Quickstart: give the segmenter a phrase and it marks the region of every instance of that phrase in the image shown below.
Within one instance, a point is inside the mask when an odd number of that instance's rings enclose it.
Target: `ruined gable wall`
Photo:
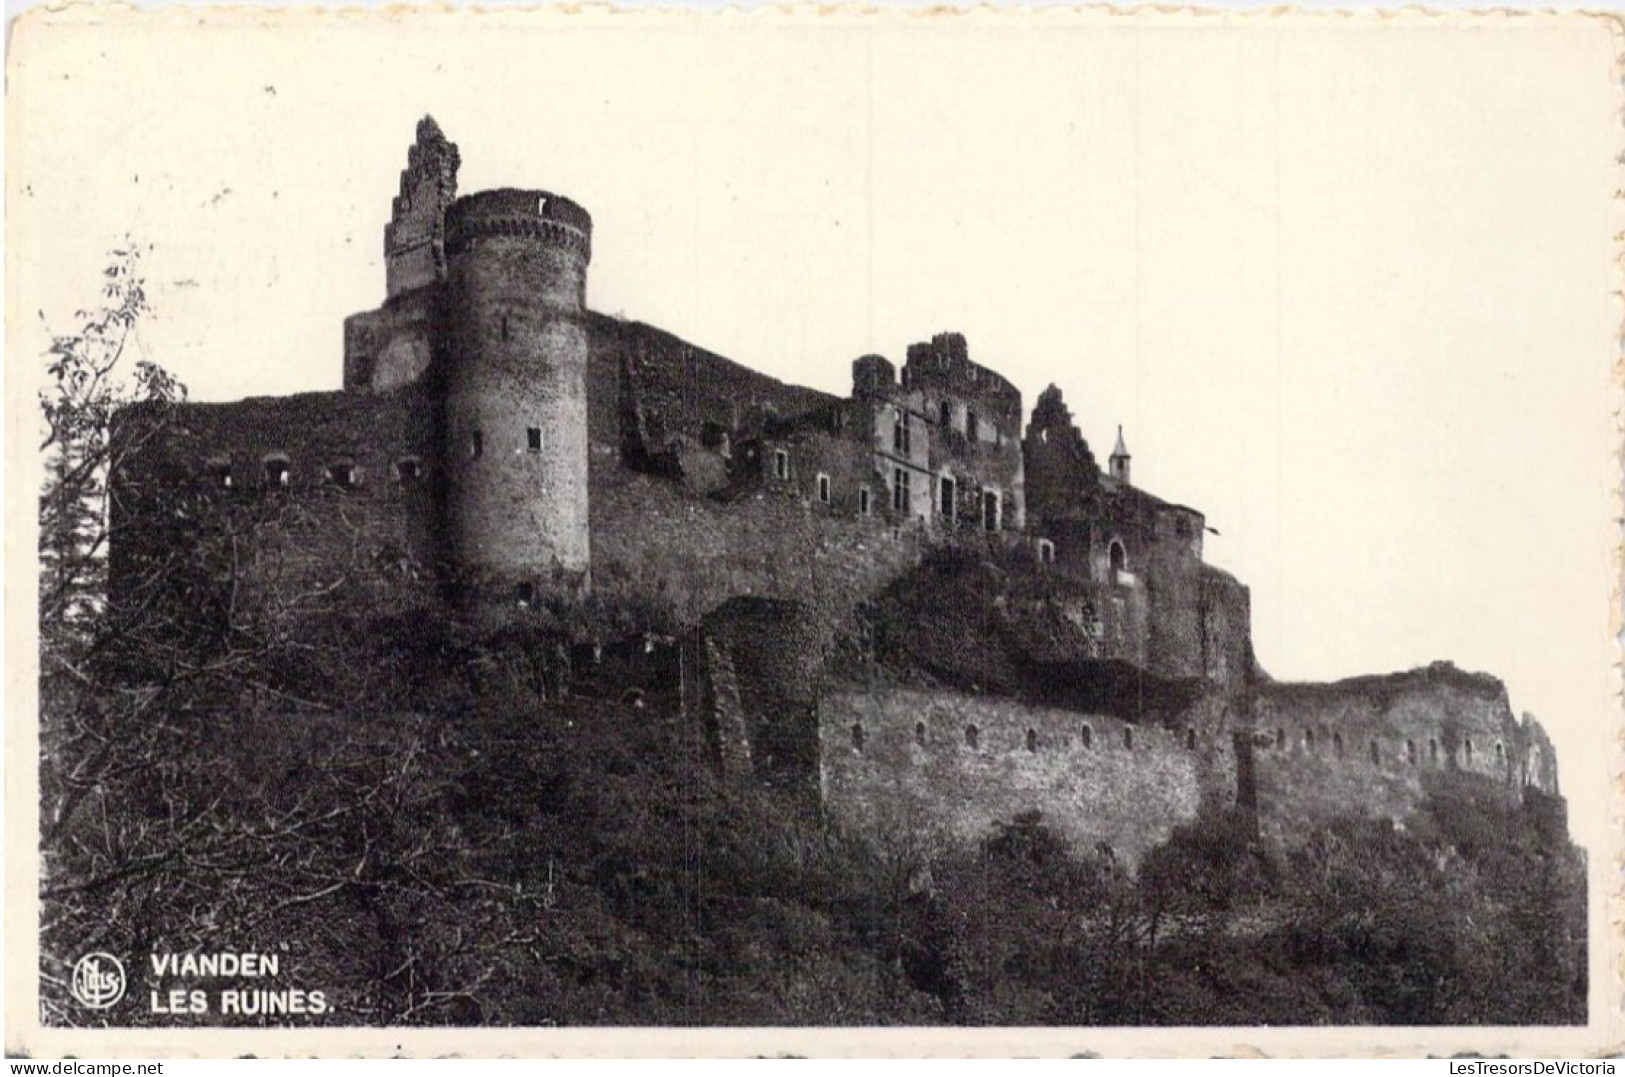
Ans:
[[[826,807],[833,818],[866,832],[885,835],[936,835],[953,842],[973,844],[989,836],[995,825],[1032,810],[1078,850],[1091,851],[1102,842],[1133,862],[1206,806],[1228,803],[1234,798],[1234,764],[1230,736],[1219,727],[1197,728],[1195,748],[1188,747],[1186,730],[1131,726],[1110,717],[1026,705],[1003,699],[939,691],[847,689],[828,692],[820,702],[821,780]],[[966,729],[976,726],[976,747],[968,745]]]

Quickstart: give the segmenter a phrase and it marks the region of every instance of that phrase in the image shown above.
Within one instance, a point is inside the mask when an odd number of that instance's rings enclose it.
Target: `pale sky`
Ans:
[[[112,14],[61,13],[15,26],[8,98],[9,399],[20,408],[45,333],[94,300],[105,252],[127,234],[154,248],[146,263],[156,312],[141,343],[204,400],[339,387],[342,317],[383,299],[382,231],[417,118],[431,111],[462,151],[461,191],[508,185],[554,189],[586,205],[596,222],[590,305],[652,323],[778,377],[845,393],[852,358],[874,350],[901,362],[906,344],[949,329],[966,333],[973,357],[1013,379],[1030,407],[1045,384],[1058,383],[1100,458],[1123,423],[1138,486],[1208,513],[1208,558],[1251,585],[1257,656],[1274,677],[1300,680],[1407,669],[1439,658],[1496,674],[1553,735],[1578,837],[1601,834],[1606,735],[1619,729],[1610,694],[1609,604],[1618,470],[1610,460],[1618,309],[1612,301],[1619,131],[1610,34],[1599,20],[1533,17],[1204,21],[1071,15],[783,19],[717,15],[536,17],[223,16],[200,26],[196,12],[138,23]]]

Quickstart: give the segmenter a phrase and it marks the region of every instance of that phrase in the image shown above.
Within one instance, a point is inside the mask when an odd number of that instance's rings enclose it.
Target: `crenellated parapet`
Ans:
[[[569,199],[544,191],[500,189],[465,197],[452,204],[446,215],[446,245],[448,255],[459,253],[480,240],[500,237],[532,239],[573,251],[584,260],[590,260],[592,222],[587,210]]]

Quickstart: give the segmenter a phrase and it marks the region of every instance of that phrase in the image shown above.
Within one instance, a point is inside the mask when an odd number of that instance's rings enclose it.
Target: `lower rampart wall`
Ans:
[[[1435,778],[1447,774],[1474,774],[1516,798],[1527,785],[1556,795],[1556,776],[1530,750],[1532,735],[1511,713],[1504,687],[1496,680],[1442,665],[1384,677],[1365,677],[1324,684],[1282,684],[1259,687],[1253,702],[1255,769],[1260,825],[1265,840],[1279,842],[1334,816],[1362,812],[1401,821],[1415,810]]]
[[[1234,755],[1229,735],[1217,726],[1191,730],[1136,726],[1108,717],[1025,705],[1012,701],[935,690],[835,690],[823,696],[819,712],[821,787],[826,810],[837,821],[875,835],[973,844],[989,836],[996,826],[1032,810],[1078,850],[1091,851],[1105,843],[1123,860],[1135,861],[1207,806],[1224,806],[1235,799]]]

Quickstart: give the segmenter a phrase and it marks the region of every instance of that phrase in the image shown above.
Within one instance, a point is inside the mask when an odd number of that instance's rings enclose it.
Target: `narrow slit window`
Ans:
[[[1125,750],[1132,750],[1134,745],[1133,731],[1132,727],[1125,727],[1123,731],[1123,746]]]
[[[1185,746],[1188,751],[1194,751],[1197,747],[1197,740],[1196,731],[1192,728],[1188,728],[1185,732]]]
[[[1431,765],[1437,766],[1439,761],[1439,747],[1437,739],[1430,739],[1429,744],[1429,756]]]
[[[1407,762],[1413,766],[1417,764],[1418,760],[1418,753],[1416,744],[1414,740],[1406,740],[1406,754]]]
[[[484,448],[483,432],[479,430],[473,430],[470,435],[470,457],[476,459],[482,457]]]
[[[863,752],[865,741],[865,734],[861,723],[854,723],[851,729],[852,744],[854,751]]]
[[[819,501],[828,505],[831,501],[831,482],[830,477],[826,474],[819,474],[817,477],[817,488]]]
[[[1333,745],[1334,755],[1340,759],[1344,753],[1344,744],[1343,739],[1340,733],[1333,734]]]
[[[928,742],[928,730],[925,721],[918,721],[915,726],[915,736],[916,744],[920,747],[926,747]]]
[[[1080,729],[1080,740],[1083,748],[1088,749],[1092,747],[1092,728],[1087,724],[1083,724]]]
[[[861,486],[859,492],[859,510],[860,514],[866,516],[871,515],[872,510],[871,497],[871,489],[867,486]]]
[[[964,735],[965,743],[967,748],[974,750],[979,747],[979,728],[973,724],[966,727]]]
[[[1369,745],[1369,752],[1370,762],[1374,765],[1379,765],[1381,760],[1379,746],[1377,740],[1372,740]]]
[[[1025,736],[1025,742],[1027,751],[1035,753],[1038,748],[1038,736],[1035,729],[1027,728]]]
[[[516,598],[519,605],[523,607],[527,607],[534,603],[535,595],[535,588],[532,582],[520,582],[516,588]]]
[[[788,480],[790,475],[789,462],[789,453],[785,450],[775,450],[775,477],[780,480]]]

